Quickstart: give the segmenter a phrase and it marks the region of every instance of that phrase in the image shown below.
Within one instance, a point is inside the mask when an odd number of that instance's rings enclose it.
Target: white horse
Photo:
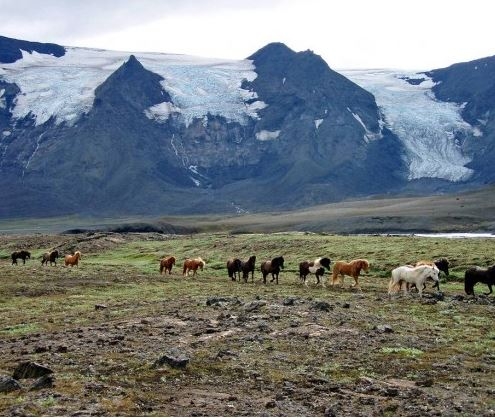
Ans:
[[[420,296],[422,298],[423,286],[427,279],[431,278],[437,285],[439,281],[439,269],[435,266],[421,265],[416,267],[408,266],[401,266],[392,270],[391,279],[389,283],[388,290],[389,295],[401,288],[402,282],[411,284],[415,284],[418,290]],[[404,294],[408,293],[407,285],[404,288]]]

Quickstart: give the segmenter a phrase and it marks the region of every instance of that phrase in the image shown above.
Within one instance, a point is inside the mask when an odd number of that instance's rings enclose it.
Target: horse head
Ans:
[[[442,258],[435,260],[434,263],[440,271],[442,271],[447,275],[445,276],[449,276],[449,261],[445,258]]]
[[[281,256],[274,258],[271,262],[271,263],[273,267],[277,266],[282,269],[284,268],[284,260],[283,256]]]
[[[331,261],[328,257],[324,257],[319,259],[319,264],[329,270],[330,270],[330,267]]]

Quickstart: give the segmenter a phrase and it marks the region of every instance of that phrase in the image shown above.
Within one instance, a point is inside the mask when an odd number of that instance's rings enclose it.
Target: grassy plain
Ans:
[[[423,238],[412,236],[352,236],[306,233],[243,234],[210,233],[187,235],[93,233],[74,235],[0,235],[0,375],[10,375],[21,361],[35,361],[54,369],[55,387],[29,391],[32,380],[21,381],[22,389],[0,395],[0,415],[239,415],[406,415],[494,415],[495,333],[493,326],[495,307],[493,296],[479,295],[487,289],[483,284],[475,287],[477,297],[465,297],[462,280],[465,269],[471,265],[489,266],[495,263],[495,239]],[[441,294],[428,287],[426,297],[422,300],[416,295],[388,297],[386,289],[392,267],[434,257],[447,257],[452,265],[450,278],[442,277]],[[369,259],[372,270],[361,279],[362,292],[349,287],[352,279],[346,278],[345,288],[317,287],[311,277],[309,287],[300,284],[297,271],[298,262],[326,255],[334,261],[361,257]],[[263,285],[258,269],[254,282],[232,282],[227,276],[225,264],[229,257],[247,258],[254,253],[258,263],[282,254],[287,261],[278,286],[273,283]],[[41,266],[40,255],[55,246],[65,254],[78,248],[84,255],[77,268]],[[195,277],[182,278],[181,263],[185,257],[201,256],[208,265]],[[169,352],[191,359],[184,370],[155,362]],[[9,253],[22,247],[31,251],[32,257],[25,265],[11,266]],[[172,254],[179,260],[169,276],[158,274],[159,258]]]

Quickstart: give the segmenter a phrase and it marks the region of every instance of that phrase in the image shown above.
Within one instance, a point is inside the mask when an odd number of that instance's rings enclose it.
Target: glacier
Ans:
[[[467,180],[474,171],[464,166],[472,160],[462,153],[458,139],[470,134],[476,135],[475,129],[461,118],[461,106],[454,103],[437,101],[431,89],[434,85],[431,79],[422,73],[383,69],[365,70],[341,70],[340,73],[373,94],[385,122],[385,126],[398,136],[404,144],[407,153],[406,157],[409,168],[409,180],[424,178],[438,178],[455,182]],[[406,81],[408,79],[423,79],[422,83],[412,84]]]
[[[246,90],[241,87],[243,80],[252,81],[257,77],[252,60],[231,60],[207,58],[176,54],[152,53],[134,53],[71,47],[67,47],[65,55],[59,58],[49,55],[22,51],[23,58],[11,64],[2,64],[0,71],[0,79],[17,84],[22,92],[16,97],[13,113],[14,119],[21,119],[27,116],[32,116],[36,125],[42,125],[53,117],[56,124],[65,123],[73,126],[81,116],[89,111],[93,105],[95,89],[101,84],[133,54],[145,68],[163,77],[162,85],[174,102],[154,106],[145,112],[146,116],[161,122],[167,119],[171,112],[177,113],[187,126],[196,118],[205,118],[208,114],[222,116],[228,120],[245,124],[249,118],[258,118],[257,111],[267,106],[262,102],[257,100],[256,92]]]

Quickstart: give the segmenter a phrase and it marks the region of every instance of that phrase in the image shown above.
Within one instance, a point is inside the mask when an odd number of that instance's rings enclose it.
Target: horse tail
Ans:
[[[473,277],[473,271],[472,269],[468,269],[465,273],[464,284],[465,293],[468,295],[474,295],[474,288],[475,280]]]

